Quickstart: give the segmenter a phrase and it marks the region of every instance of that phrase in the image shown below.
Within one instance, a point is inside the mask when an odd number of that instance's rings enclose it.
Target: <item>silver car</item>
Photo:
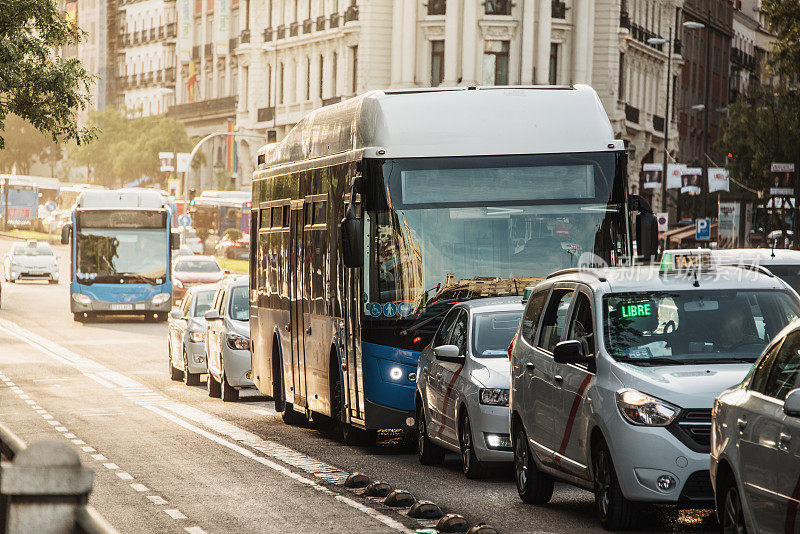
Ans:
[[[221,397],[225,402],[238,400],[240,389],[254,387],[251,370],[249,315],[249,292],[248,279],[245,275],[224,279],[220,282],[210,309],[205,312],[206,325],[206,357],[208,377],[208,394],[212,397]]]
[[[798,502],[800,498],[800,388],[800,351],[800,323],[795,323],[774,338],[752,371],[742,383],[722,393],[716,400],[712,414],[711,453],[710,473],[715,492],[717,515],[724,532],[800,532],[800,522]]]
[[[4,270],[5,280],[12,283],[22,279],[46,279],[52,284],[58,283],[59,277],[59,268],[57,259],[52,248],[49,243],[30,240],[25,243],[15,243],[4,257]]]
[[[206,372],[205,340],[206,334],[206,321],[204,315],[210,308],[217,288],[217,284],[207,284],[192,287],[187,292],[179,307],[172,310],[170,314],[168,327],[169,371],[172,380],[178,380],[183,379],[186,385],[198,385],[200,381],[200,375]]]
[[[477,478],[486,473],[491,462],[511,462],[513,457],[509,432],[508,399],[510,378],[509,373],[508,346],[519,325],[523,307],[521,297],[504,297],[469,301],[454,306],[444,318],[431,343],[420,355],[417,372],[416,401],[418,428],[418,458],[424,464],[440,463],[446,450],[461,453],[463,470],[468,478]]]

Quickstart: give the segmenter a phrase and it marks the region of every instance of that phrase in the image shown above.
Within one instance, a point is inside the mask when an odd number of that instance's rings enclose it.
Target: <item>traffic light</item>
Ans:
[[[728,152],[726,158],[726,166],[732,163],[734,157],[732,152]]]

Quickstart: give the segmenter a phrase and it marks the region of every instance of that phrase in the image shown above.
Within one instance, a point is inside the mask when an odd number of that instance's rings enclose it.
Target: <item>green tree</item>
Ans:
[[[18,174],[29,174],[31,165],[36,161],[42,161],[46,159],[49,151],[58,146],[47,136],[39,131],[29,122],[22,119],[16,115],[9,115],[6,121],[6,128],[13,133],[6,141],[5,148],[0,151],[0,170],[9,173],[15,168]]]
[[[157,153],[173,151],[186,152],[193,147],[182,124],[172,119],[159,115],[137,118],[129,118],[124,112],[114,109],[90,113],[90,124],[100,132],[95,141],[87,145],[73,146],[71,156],[76,163],[89,167],[94,181],[110,187],[120,186],[145,176],[150,177],[154,183],[163,184],[164,173],[160,171],[160,161]]]
[[[36,129],[51,136],[53,140],[73,140],[82,145],[93,137],[93,130],[77,125],[76,111],[86,108],[93,80],[77,59],[57,57],[55,52],[60,48],[77,44],[85,35],[62,15],[54,0],[3,0],[0,9],[0,133],[6,132],[6,118],[13,113],[30,122]],[[0,134],[0,150],[5,146],[5,136]]]
[[[768,23],[771,30],[777,37],[770,52],[770,65],[782,78],[796,82],[800,80],[800,3],[796,0],[763,0],[761,4],[761,11]]]

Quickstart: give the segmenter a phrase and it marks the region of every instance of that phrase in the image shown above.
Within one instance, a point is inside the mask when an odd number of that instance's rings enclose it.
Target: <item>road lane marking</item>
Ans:
[[[185,527],[184,529],[187,533],[192,534],[206,534],[206,533],[203,529],[198,526],[194,526],[192,527]]]
[[[59,426],[55,427],[55,430],[59,432],[67,432],[68,430],[66,427],[62,426]]]
[[[46,422],[53,426],[58,426],[62,424],[58,421],[54,420],[49,420]]]
[[[43,419],[48,420],[54,419],[53,415],[47,414],[45,410],[37,410],[37,412],[41,412]]]
[[[87,452],[91,453],[92,452],[96,452],[96,451],[93,447],[89,446],[83,446],[81,448],[83,452]]]
[[[117,465],[117,464],[109,462],[110,463],[104,463],[103,466],[110,470],[118,470],[119,468]]]
[[[106,458],[103,454],[94,454],[90,456],[95,460],[101,462],[107,460],[107,456]]]
[[[146,497],[149,500],[154,504],[157,505],[162,505],[167,504],[167,502],[163,497],[156,495],[150,495]]]
[[[133,480],[134,478],[133,476],[126,472],[118,472],[117,471],[116,476],[123,480]]]
[[[177,509],[166,509],[163,511],[173,519],[176,520],[185,519],[188,517],[187,516]]]
[[[143,484],[139,483],[131,483],[130,485],[132,489],[133,489],[138,492],[145,492],[149,491],[149,488]]]

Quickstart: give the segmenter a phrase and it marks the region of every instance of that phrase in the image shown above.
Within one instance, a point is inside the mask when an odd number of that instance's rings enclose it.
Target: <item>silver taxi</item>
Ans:
[[[200,384],[200,375],[207,372],[205,352],[206,323],[204,313],[210,309],[217,288],[217,284],[205,284],[192,287],[188,290],[178,306],[170,312],[168,322],[168,337],[169,373],[172,380],[178,380],[183,379],[186,385],[192,386]]]
[[[508,398],[509,378],[508,346],[519,325],[523,307],[522,297],[502,297],[473,300],[455,305],[445,316],[430,345],[420,354],[417,372],[416,403],[418,430],[418,457],[422,464],[441,463],[446,449],[461,454],[463,470],[467,477],[476,478],[484,475],[492,462],[511,462],[513,458],[508,427]]]
[[[639,503],[679,504],[689,508],[714,506],[709,470],[711,409],[716,395],[742,380],[765,346],[800,312],[799,296],[778,277],[751,269],[721,266],[708,270],[675,271],[672,256],[666,266],[559,271],[537,286],[530,298],[511,352],[510,412],[517,489],[522,501],[541,504],[550,501],[555,479],[594,491],[596,511],[603,526],[613,531],[634,525]],[[680,265],[700,265],[683,261]]]
[[[5,280],[12,283],[24,279],[46,279],[52,284],[57,284],[59,280],[59,269],[58,260],[50,244],[45,242],[29,240],[24,243],[15,243],[6,254],[3,260],[3,264]]]

